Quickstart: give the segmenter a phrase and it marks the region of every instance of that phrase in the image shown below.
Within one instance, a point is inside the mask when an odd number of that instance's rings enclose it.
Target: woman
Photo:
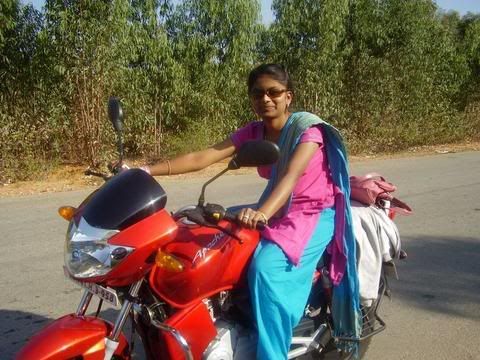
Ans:
[[[287,71],[279,64],[263,64],[251,71],[247,82],[249,95],[253,109],[261,120],[252,122],[235,132],[227,139],[207,149],[179,156],[172,160],[141,168],[153,175],[170,175],[199,170],[233,155],[245,141],[264,138],[278,144],[281,150],[280,160],[275,167],[259,167],[259,175],[270,180],[256,208],[243,208],[238,214],[238,219],[245,227],[254,228],[259,221],[269,224],[262,233],[262,238],[252,260],[248,275],[249,285],[258,334],[257,358],[262,360],[273,359],[286,359],[292,336],[292,330],[302,317],[309,293],[315,266],[337,231],[330,250],[332,257],[331,275],[335,285],[333,306],[338,315],[335,321],[337,335],[359,337],[358,290],[355,263],[355,250],[349,220],[349,208],[343,200],[348,197],[348,174],[344,148],[338,135],[334,129],[314,115],[306,112],[291,113],[289,107],[293,98],[293,87]]]

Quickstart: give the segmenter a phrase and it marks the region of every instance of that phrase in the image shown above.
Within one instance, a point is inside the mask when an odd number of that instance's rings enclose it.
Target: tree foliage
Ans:
[[[278,0],[273,2],[273,8],[276,19],[270,30],[272,37],[270,52],[270,56],[273,61],[284,63],[297,81],[298,86],[297,107],[309,109],[311,111],[322,114],[337,113],[341,111],[340,95],[342,87],[342,82],[341,78],[345,48],[346,24],[348,13],[348,0],[335,1],[297,0]]]
[[[185,0],[179,3],[168,0],[47,0],[41,12],[16,0],[0,0],[0,181],[28,178],[44,170],[46,164],[69,160],[96,166],[112,157],[113,135],[106,118],[106,102],[110,95],[120,96],[125,108],[127,125],[126,142],[128,155],[152,159],[203,147],[223,138],[253,117],[248,101],[245,82],[249,69],[262,62],[282,62],[296,81],[295,108],[312,111],[334,122],[346,136],[352,151],[380,151],[400,149],[408,146],[460,140],[480,136],[480,15],[470,13],[462,17],[456,12],[442,13],[432,0],[273,0],[274,21],[269,27],[260,23],[259,0]]]
[[[169,31],[172,36],[175,60],[181,65],[184,78],[185,93],[183,98],[182,117],[177,123],[177,128],[180,132],[179,144],[197,143],[199,145],[205,145],[223,137],[249,116],[245,84],[246,75],[256,60],[255,46],[259,27],[259,3],[253,0],[226,0],[221,2],[214,0],[186,0],[176,10],[169,24]]]

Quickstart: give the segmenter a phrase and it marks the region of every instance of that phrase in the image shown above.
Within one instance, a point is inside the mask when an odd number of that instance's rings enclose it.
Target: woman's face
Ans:
[[[249,94],[252,106],[257,115],[265,120],[277,118],[283,116],[287,111],[293,97],[292,91],[287,90],[287,87],[280,82],[267,75],[261,75],[255,82]]]

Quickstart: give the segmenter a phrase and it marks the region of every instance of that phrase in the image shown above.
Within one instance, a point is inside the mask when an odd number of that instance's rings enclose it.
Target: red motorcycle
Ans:
[[[167,195],[154,178],[141,169],[129,169],[110,178],[104,185],[87,197],[78,208],[64,207],[59,209],[60,214],[69,221],[65,244],[65,275],[85,289],[76,312],[57,319],[34,336],[17,355],[17,359],[52,360],[131,359],[133,355],[133,336],[136,331],[142,341],[146,359],[255,359],[256,340],[250,309],[246,270],[260,237],[259,231],[243,228],[237,224],[235,215],[216,204],[204,204],[205,187],[225,172],[244,166],[270,165],[278,160],[279,148],[271,142],[259,141],[246,143],[230,162],[227,168],[203,186],[198,205],[183,208],[171,215],[165,208]],[[330,307],[332,285],[329,281],[327,258],[320,262],[312,283],[312,289],[303,320],[295,330],[288,358],[323,358],[329,354],[346,359],[353,356],[336,351]],[[363,309],[364,329],[360,344],[361,354],[365,351],[371,336],[383,330],[385,323],[377,316],[377,309],[387,288],[386,278],[383,273],[378,299],[371,307]],[[109,115],[118,133],[120,161],[123,155],[122,135],[122,112],[118,100],[112,98],[109,103]],[[99,315],[104,301],[120,309],[114,323],[101,319]],[[95,316],[86,316],[93,296],[100,298]],[[129,317],[133,323],[129,341],[123,330]]]

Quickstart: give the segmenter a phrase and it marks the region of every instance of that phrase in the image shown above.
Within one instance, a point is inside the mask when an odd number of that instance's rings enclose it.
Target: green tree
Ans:
[[[6,33],[12,30],[15,26],[15,20],[18,15],[19,7],[19,0],[0,0],[0,49],[2,49],[5,41],[5,37],[8,36]]]
[[[297,107],[309,110],[324,116],[341,112],[341,106],[340,97],[342,85],[341,79],[343,64],[346,30],[345,26],[348,14],[348,1],[286,0],[274,0],[273,7],[276,19],[269,29],[272,39],[269,56],[272,61],[280,62],[286,65],[293,77],[298,82]]]
[[[466,121],[469,127],[470,134],[477,137],[480,135],[480,14],[468,14],[460,21],[459,26],[460,48],[459,53],[464,55],[468,65],[469,73],[463,85],[460,98],[462,107],[461,108],[465,113]]]
[[[0,178],[24,178],[37,169],[28,167],[29,164],[35,166],[34,158],[44,158],[50,149],[48,141],[48,131],[42,120],[41,106],[39,106],[39,98],[40,94],[37,86],[40,73],[36,60],[37,46],[37,38],[42,26],[42,15],[30,5],[22,6],[17,2],[7,2],[3,1],[1,9],[6,11],[2,15],[2,25],[8,24],[2,29],[0,49],[0,170]],[[3,20],[8,16],[8,21]]]
[[[212,144],[252,117],[246,91],[245,80],[251,68],[261,62],[283,62],[296,81],[296,108],[315,112],[324,117],[334,113],[333,123],[341,128],[354,152],[394,150],[413,145],[452,141],[480,135],[480,14],[468,14],[462,17],[456,12],[442,13],[433,0],[274,0],[273,7],[276,18],[269,28],[259,23],[259,0],[186,0],[174,7],[172,0],[47,0],[42,12],[21,4],[18,0],[0,0],[0,181],[10,178],[24,179],[41,172],[47,164],[61,160],[76,161],[96,166],[112,154],[114,136],[106,118],[106,103],[110,95],[119,96],[124,104],[127,122],[126,142],[128,156],[161,157]]]
[[[448,29],[441,24],[435,4],[431,1],[399,0],[378,1],[370,0],[359,0],[351,3],[348,37],[351,50],[344,73],[345,92],[344,94],[354,135],[372,149],[393,149],[413,145],[445,140],[459,128],[456,123],[456,115],[452,108],[452,99],[459,90],[465,74],[465,65],[461,57],[457,57],[455,42]]]
[[[49,40],[49,53],[55,56],[53,69],[60,80],[57,100],[63,112],[56,116],[64,116],[67,120],[64,136],[69,140],[64,143],[69,147],[63,151],[76,160],[85,160],[91,165],[98,165],[104,139],[106,111],[105,111],[106,101],[114,88],[114,84],[125,61],[127,38],[127,17],[129,9],[128,2],[121,0],[106,2],[89,0],[73,1],[47,0],[45,7],[46,11],[46,36]]]
[[[169,26],[175,48],[175,57],[182,66],[186,78],[183,106],[179,109],[178,130],[189,130],[182,135],[188,143],[203,146],[223,137],[249,116],[245,80],[248,72],[255,62],[257,57],[255,52],[258,31],[262,27],[259,23],[259,1],[249,0],[229,0],[221,2],[213,0],[186,0],[177,8]],[[199,143],[194,138],[204,139]]]
[[[118,85],[118,91],[122,94],[130,111],[129,124],[129,129],[132,135],[130,149],[137,154],[162,156],[163,149],[168,148],[167,133],[175,129],[175,124],[177,108],[181,106],[181,98],[183,87],[182,69],[173,57],[173,48],[165,26],[166,20],[171,17],[173,9],[170,1],[146,0],[133,2],[129,23],[130,27],[130,45],[128,66],[124,68],[123,79]]]

